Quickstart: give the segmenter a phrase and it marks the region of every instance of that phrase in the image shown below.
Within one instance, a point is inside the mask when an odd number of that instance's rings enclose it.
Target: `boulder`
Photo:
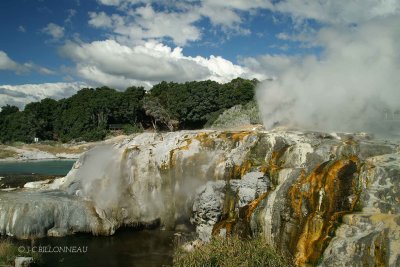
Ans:
[[[31,257],[16,257],[15,260],[15,265],[13,266],[18,267],[28,267],[33,265],[33,258]]]

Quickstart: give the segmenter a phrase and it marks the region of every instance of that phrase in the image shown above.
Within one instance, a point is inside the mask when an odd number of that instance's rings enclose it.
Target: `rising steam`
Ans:
[[[114,219],[116,223],[128,224],[140,222],[145,223],[150,223],[160,219],[164,225],[173,226],[175,222],[189,218],[191,199],[196,189],[208,179],[207,170],[213,165],[215,153],[210,151],[205,153],[197,152],[198,156],[193,155],[193,151],[187,151],[179,152],[179,146],[174,142],[159,143],[158,135],[144,134],[133,140],[130,147],[111,145],[99,145],[84,154],[78,162],[78,166],[67,175],[67,182],[64,186],[69,193],[80,196],[93,203],[96,211],[101,218]],[[164,154],[171,156],[170,151],[174,151],[174,168],[173,175],[167,170],[161,170],[162,162],[170,162],[168,157],[164,158]],[[195,164],[190,164],[189,156],[193,158]],[[177,137],[181,136],[178,132]],[[184,152],[188,152],[187,156]]]
[[[80,182],[80,190],[79,195],[83,196],[95,202],[97,207],[104,210],[119,206],[121,199],[124,195],[125,178],[121,176],[121,151],[117,151],[110,145],[99,145],[84,155],[84,164],[79,168],[79,172],[75,174]]]
[[[377,133],[399,132],[400,121],[389,121],[393,116],[394,112],[400,110],[400,19],[398,15],[381,19],[375,19],[360,25],[349,27],[333,27],[321,29],[317,34],[316,43],[324,49],[320,58],[313,56],[306,57],[281,72],[277,80],[263,82],[257,91],[257,98],[265,126],[270,129],[278,125],[311,130],[336,131],[363,131]]]

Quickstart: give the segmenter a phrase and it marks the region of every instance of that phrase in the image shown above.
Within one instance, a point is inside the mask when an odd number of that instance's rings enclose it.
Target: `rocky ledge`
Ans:
[[[162,227],[174,228],[177,224],[190,219],[201,239],[207,240],[213,235],[231,235],[236,234],[246,237],[261,235],[271,244],[293,258],[296,265],[349,266],[400,266],[400,221],[399,217],[400,185],[400,160],[398,143],[373,139],[367,135],[317,133],[313,132],[279,131],[271,132],[255,131],[186,131],[160,134],[146,133],[129,138],[114,145],[98,146],[83,155],[68,175],[49,184],[34,185],[17,192],[0,192],[0,233],[25,238],[48,235],[61,235],[83,232],[108,235],[123,225],[153,224],[157,221]]]

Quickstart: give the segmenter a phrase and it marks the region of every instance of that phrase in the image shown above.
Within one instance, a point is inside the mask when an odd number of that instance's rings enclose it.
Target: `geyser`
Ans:
[[[313,56],[304,57],[301,61],[297,57],[291,66],[281,71],[276,80],[263,82],[257,90],[257,99],[266,128],[271,129],[278,125],[301,129],[312,130],[353,132],[361,131],[382,134],[389,134],[398,133],[400,126],[400,119],[397,113],[400,109],[400,92],[399,88],[400,80],[400,51],[398,47],[400,40],[400,16],[389,16],[384,18],[374,18],[362,24],[347,26],[335,26],[322,28],[316,35],[316,40],[314,44],[322,48],[322,53],[319,57]]]

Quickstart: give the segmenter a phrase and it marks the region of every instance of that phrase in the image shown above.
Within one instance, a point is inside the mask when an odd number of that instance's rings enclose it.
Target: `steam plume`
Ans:
[[[371,20],[361,25],[350,27],[341,26],[322,28],[317,35],[316,42],[324,49],[320,58],[313,56],[306,57],[283,71],[277,80],[264,82],[257,90],[257,98],[265,126],[270,129],[277,125],[313,130],[336,131],[362,131],[387,134],[399,130],[400,121],[387,121],[393,117],[394,112],[400,110],[400,16],[395,16]]]
[[[76,175],[80,181],[82,191],[80,194],[94,201],[97,207],[103,209],[107,209],[119,206],[119,204],[123,195],[123,189],[124,181],[122,181],[120,166],[121,162],[121,153],[113,149],[112,145],[100,145],[91,150],[86,156],[84,164],[80,167],[79,171]]]

